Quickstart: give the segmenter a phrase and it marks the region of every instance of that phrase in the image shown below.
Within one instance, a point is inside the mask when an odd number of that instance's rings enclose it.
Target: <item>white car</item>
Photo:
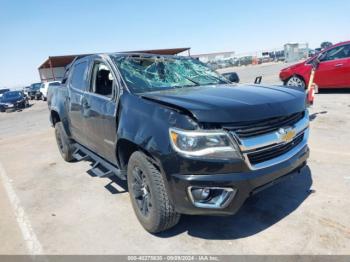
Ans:
[[[43,101],[46,101],[47,99],[48,91],[49,87],[54,86],[59,86],[61,83],[58,81],[52,81],[50,82],[45,82],[41,84],[40,91],[42,95],[41,97]]]

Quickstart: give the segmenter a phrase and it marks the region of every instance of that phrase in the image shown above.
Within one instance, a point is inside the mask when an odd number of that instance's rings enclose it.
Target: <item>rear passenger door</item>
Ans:
[[[86,145],[87,143],[86,138],[85,131],[87,127],[86,122],[83,115],[84,111],[84,106],[83,101],[85,90],[87,89],[88,85],[87,77],[89,64],[88,59],[78,59],[74,64],[70,74],[68,85],[68,90],[69,94],[67,99],[68,107],[68,112],[71,132],[74,139],[81,144]]]
[[[106,60],[98,57],[92,60],[92,65],[90,71],[90,81],[88,90],[87,90],[85,98],[88,105],[88,114],[89,116],[86,121],[86,126],[90,149],[97,153],[114,164],[116,161],[115,154],[116,132],[116,119],[117,101],[118,87],[114,73]]]

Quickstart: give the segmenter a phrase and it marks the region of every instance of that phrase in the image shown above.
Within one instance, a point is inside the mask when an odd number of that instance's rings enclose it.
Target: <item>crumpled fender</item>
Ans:
[[[121,97],[119,103],[119,118],[117,130],[117,141],[124,139],[132,142],[150,154],[157,162],[168,155],[172,153],[169,137],[169,127],[176,127],[190,130],[191,129],[197,129],[197,124],[191,116],[177,108],[172,108],[168,106],[160,104],[156,102],[145,99],[139,96],[127,93],[124,93]]]

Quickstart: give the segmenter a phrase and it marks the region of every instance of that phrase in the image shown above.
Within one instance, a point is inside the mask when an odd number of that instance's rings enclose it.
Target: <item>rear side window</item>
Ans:
[[[60,83],[58,82],[52,82],[54,83],[50,83],[49,86],[60,86]]]
[[[85,78],[86,80],[85,76],[87,67],[87,62],[80,62],[82,63],[75,64],[73,68],[71,80],[70,82],[72,87],[76,89],[83,90],[85,90],[85,84],[86,86]]]

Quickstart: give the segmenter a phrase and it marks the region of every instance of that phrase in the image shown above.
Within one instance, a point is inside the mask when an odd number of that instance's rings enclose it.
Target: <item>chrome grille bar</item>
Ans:
[[[285,141],[283,134],[281,134],[280,130],[257,136],[245,138],[241,138],[233,132],[230,132],[234,139],[238,144],[246,163],[251,170],[254,170],[264,168],[286,161],[297,154],[299,152],[306,146],[309,134],[309,115],[307,110],[306,110],[303,118],[296,123],[292,126],[282,127],[280,128],[288,128],[292,129],[295,134],[293,138],[294,139],[298,137],[303,136],[302,142],[299,142],[288,151],[281,154],[274,158],[261,162],[252,164],[249,160],[249,154],[259,152],[263,153],[265,151],[270,152],[274,149],[292,142],[293,140],[289,141]]]

